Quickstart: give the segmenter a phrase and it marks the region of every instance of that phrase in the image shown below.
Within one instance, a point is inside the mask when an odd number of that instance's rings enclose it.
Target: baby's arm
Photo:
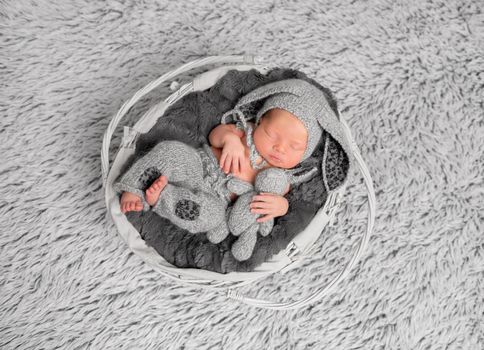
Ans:
[[[234,135],[240,140],[244,134],[243,130],[237,129],[235,124],[220,124],[211,131],[209,135],[209,141],[212,146],[218,148],[223,148],[228,139],[235,139]]]
[[[221,124],[212,130],[209,136],[209,141],[212,146],[218,148],[223,148],[220,160],[220,165],[226,174],[230,172],[236,173],[240,172],[245,162],[245,148],[241,139],[245,133],[241,130],[237,129],[234,124]]]

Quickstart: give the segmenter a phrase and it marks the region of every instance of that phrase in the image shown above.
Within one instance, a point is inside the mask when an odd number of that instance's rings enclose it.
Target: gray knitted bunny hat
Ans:
[[[259,166],[254,163],[260,157],[253,142],[252,136],[253,130],[246,122],[255,117],[255,125],[259,125],[261,117],[269,110],[275,108],[283,109],[295,115],[305,126],[308,132],[308,142],[302,160],[308,159],[311,155],[321,139],[322,130],[328,131],[341,145],[348,155],[351,168],[352,165],[352,153],[338,117],[331,108],[323,92],[316,86],[302,79],[286,79],[267,84],[253,90],[240,98],[235,107],[224,114],[220,120],[224,124],[228,122],[227,117],[235,115],[236,119],[231,119],[246,131],[247,139],[247,144],[251,151],[250,159],[253,167],[260,169],[268,163],[264,160]],[[310,172],[296,178],[291,177],[291,183],[301,182],[312,176],[317,169],[313,168]],[[257,103],[263,101],[262,107],[258,111],[254,111]],[[291,174],[296,171],[287,171]]]
[[[317,112],[306,99],[307,95],[302,97],[289,93],[278,93],[272,95],[266,99],[261,109],[257,112],[255,124],[259,125],[261,117],[269,110],[275,108],[283,109],[295,115],[304,125],[308,133],[307,145],[302,160],[304,160],[310,157],[320,140],[321,139],[322,131],[318,124],[315,113]]]

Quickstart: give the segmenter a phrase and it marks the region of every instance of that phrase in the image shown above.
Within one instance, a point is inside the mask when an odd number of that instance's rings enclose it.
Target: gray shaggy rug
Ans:
[[[257,1],[28,1],[0,1],[0,189],[0,349],[484,349],[484,158],[483,153],[484,21],[482,1]],[[156,272],[128,250],[106,214],[102,189],[100,153],[103,135],[111,118],[133,93],[166,72],[201,56],[255,53],[278,65],[298,69],[333,91],[371,173],[377,197],[376,224],[367,249],[348,277],[319,302],[299,310],[277,311],[258,309],[227,299],[223,294],[174,282]],[[349,184],[345,204],[317,242],[315,253],[300,268],[271,277],[239,291],[255,297],[283,301],[301,299],[332,280],[346,264],[365,230],[368,210],[363,178],[355,171]],[[123,124],[130,125],[156,101],[169,95],[168,83],[133,107]],[[112,153],[116,150],[123,132],[120,126],[113,140]]]

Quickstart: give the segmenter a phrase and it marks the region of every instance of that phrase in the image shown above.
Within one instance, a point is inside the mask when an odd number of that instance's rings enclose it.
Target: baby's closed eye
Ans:
[[[275,138],[275,135],[272,135],[271,132],[270,132],[265,129],[264,129],[266,134],[271,138]]]

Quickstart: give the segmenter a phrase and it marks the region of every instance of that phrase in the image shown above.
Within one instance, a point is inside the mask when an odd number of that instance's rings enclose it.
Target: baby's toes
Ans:
[[[154,189],[157,191],[164,187],[166,185],[167,181],[167,180],[166,176],[160,176],[153,184]]]
[[[124,213],[128,212],[129,208],[128,204],[130,203],[125,203],[123,206],[123,213]]]

